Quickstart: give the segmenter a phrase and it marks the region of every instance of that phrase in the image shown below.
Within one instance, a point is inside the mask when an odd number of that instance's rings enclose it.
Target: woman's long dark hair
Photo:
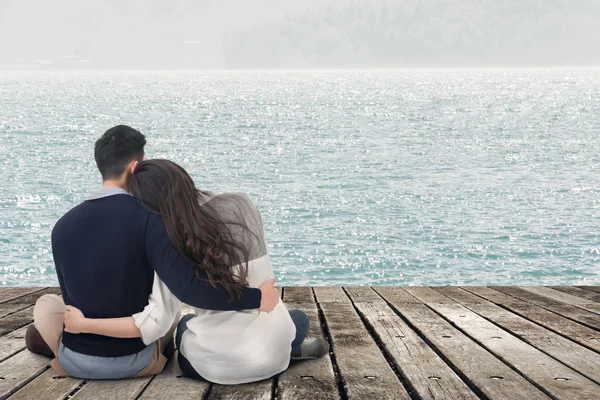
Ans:
[[[208,194],[198,190],[189,174],[180,166],[168,160],[154,159],[138,163],[131,180],[131,193],[140,200],[153,212],[157,213],[161,216],[170,240],[180,253],[196,266],[196,275],[198,279],[208,281],[213,287],[220,286],[228,292],[232,301],[238,301],[241,297],[243,289],[247,284],[249,250],[240,241],[236,241],[230,228],[231,224],[240,225],[240,221],[226,221],[208,204],[199,204]],[[240,265],[238,273],[234,273],[231,267]]]

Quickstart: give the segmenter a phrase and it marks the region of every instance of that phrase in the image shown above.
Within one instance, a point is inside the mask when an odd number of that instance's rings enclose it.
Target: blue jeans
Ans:
[[[294,322],[296,329],[296,336],[292,343],[292,354],[298,349],[308,334],[309,328],[309,320],[306,314],[299,310],[291,310],[289,311],[292,321]],[[178,351],[178,363],[184,376],[199,380],[204,380],[194,369],[188,360]],[[188,329],[187,322],[195,316],[194,314],[188,314],[182,317],[178,325],[175,340],[177,349],[179,350],[184,332]]]
[[[181,318],[177,328],[175,339],[176,346],[178,350],[178,363],[182,372],[185,377],[192,378],[198,380],[204,381],[204,379],[198,374],[190,363],[182,354],[180,350],[183,333],[188,329],[187,322],[195,316],[194,314],[187,314]]]
[[[294,322],[296,329],[296,334],[295,338],[292,343],[291,351],[292,355],[300,346],[306,337],[308,333],[310,324],[307,315],[303,312],[299,310],[290,310],[289,312],[293,322]]]

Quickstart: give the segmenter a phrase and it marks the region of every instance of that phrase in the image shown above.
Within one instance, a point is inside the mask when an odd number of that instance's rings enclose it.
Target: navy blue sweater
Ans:
[[[77,307],[89,318],[113,318],[129,316],[143,310],[151,292],[155,270],[171,292],[183,302],[195,307],[213,310],[232,310],[255,309],[260,307],[261,294],[259,289],[246,288],[242,300],[236,303],[229,302],[229,295],[222,288],[215,288],[196,278],[194,266],[176,250],[170,241],[160,217],[150,212],[135,198],[126,194],[119,194],[92,200],[88,200],[72,209],[57,222],[52,233],[52,250],[59,282],[65,304]],[[130,355],[141,351],[145,346],[141,339],[121,339],[89,334],[71,334],[64,332],[62,342],[68,348],[79,353],[105,357],[116,357]]]

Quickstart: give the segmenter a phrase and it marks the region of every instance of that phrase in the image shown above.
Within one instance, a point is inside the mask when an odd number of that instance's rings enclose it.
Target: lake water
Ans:
[[[172,159],[190,171],[199,188],[215,191],[246,191],[261,210],[277,279],[285,285],[315,284],[441,285],[450,284],[600,284],[600,69],[493,69],[487,70],[432,70],[293,72],[78,72],[49,73],[0,72],[0,285],[57,285],[51,254],[50,235],[54,222],[101,183],[93,158],[93,143],[108,128],[119,123],[133,125],[148,136],[147,156]]]

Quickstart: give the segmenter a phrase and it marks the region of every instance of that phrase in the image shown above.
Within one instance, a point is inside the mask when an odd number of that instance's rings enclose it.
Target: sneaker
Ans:
[[[329,350],[329,343],[325,339],[321,338],[316,338],[312,339],[305,339],[302,343],[299,349],[296,350],[292,355],[291,360],[299,360],[314,359],[322,357],[328,354]]]

